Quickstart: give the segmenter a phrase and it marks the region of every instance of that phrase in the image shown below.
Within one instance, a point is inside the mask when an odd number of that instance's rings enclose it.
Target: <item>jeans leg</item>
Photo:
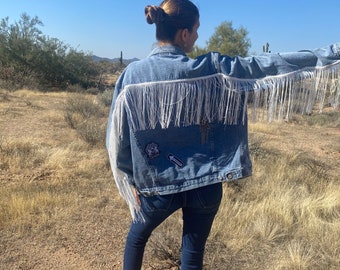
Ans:
[[[143,257],[146,244],[152,232],[156,225],[156,224],[135,223],[131,223],[130,230],[126,239],[125,249],[124,254],[124,270],[140,270],[142,266]]]
[[[187,206],[183,208],[183,225],[182,248],[181,270],[198,269],[203,269],[203,260],[206,241],[209,235],[213,222],[221,201],[222,195],[222,184],[220,183],[210,186],[201,188],[187,192]]]
[[[146,244],[153,230],[165,220],[169,216],[175,211],[180,208],[180,205],[178,204],[179,200],[173,198],[177,195],[167,195],[163,196],[156,196],[146,197],[140,196],[142,204],[142,209],[145,220],[145,223],[131,223],[130,229],[127,237],[126,242],[124,254],[124,270],[140,270],[142,266],[143,257]]]

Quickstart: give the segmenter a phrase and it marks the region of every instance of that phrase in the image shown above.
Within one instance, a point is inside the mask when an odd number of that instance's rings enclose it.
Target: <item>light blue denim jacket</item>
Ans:
[[[135,186],[139,192],[146,195],[175,193],[219,182],[243,178],[251,175],[252,171],[251,160],[249,156],[247,120],[243,115],[232,124],[226,124],[215,121],[209,122],[202,118],[201,124],[178,127],[173,124],[164,129],[159,125],[151,129],[133,130],[127,112],[120,115],[123,124],[122,133],[118,135],[118,151],[111,166],[116,167],[127,176],[129,184]],[[180,48],[173,46],[164,46],[155,48],[147,58],[132,63],[123,71],[116,84],[109,120],[106,143],[110,153],[112,116],[118,96],[127,86],[149,82],[169,81],[185,79],[198,78],[215,74],[224,74],[232,78],[249,79],[256,79],[290,73],[308,67],[326,66],[337,62],[340,58],[340,44],[334,44],[323,48],[314,50],[305,50],[293,53],[267,54],[251,57],[231,57],[213,52],[201,56],[196,59],[190,59]],[[241,104],[240,108],[247,108]],[[246,101],[242,98],[241,103]]]

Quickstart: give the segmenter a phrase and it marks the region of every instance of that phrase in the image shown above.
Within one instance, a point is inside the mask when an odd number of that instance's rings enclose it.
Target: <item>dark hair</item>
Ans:
[[[156,37],[158,41],[164,41],[173,42],[176,34],[178,30],[183,29],[187,29],[191,32],[194,26],[199,18],[199,13],[198,9],[191,1],[187,0],[165,0],[158,6],[145,6],[145,14],[147,23],[151,24],[156,23]]]

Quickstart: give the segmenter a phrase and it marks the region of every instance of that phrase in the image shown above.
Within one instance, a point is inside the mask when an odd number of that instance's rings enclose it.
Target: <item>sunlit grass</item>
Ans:
[[[2,199],[0,203],[0,228],[3,229],[9,228],[14,232],[25,235],[30,233],[55,222],[57,215],[60,219],[60,209],[67,207],[68,203],[73,202],[76,198],[75,194],[71,192],[65,193],[55,193],[51,187],[47,188],[39,185],[28,183],[21,186],[19,190],[16,188],[0,189],[0,195]]]

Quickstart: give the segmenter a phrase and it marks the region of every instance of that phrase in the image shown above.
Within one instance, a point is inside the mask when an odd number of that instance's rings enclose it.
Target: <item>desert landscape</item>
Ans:
[[[105,269],[122,269],[124,243],[131,219],[127,206],[118,194],[110,168],[105,145],[105,132],[112,90],[97,94],[75,93],[59,91],[45,92],[21,89],[16,91],[0,90],[0,269],[64,269],[84,270]],[[322,114],[315,112],[307,116],[296,115],[290,122],[258,123],[249,123],[249,138],[254,171],[253,176],[243,180],[224,184],[224,198],[207,244],[204,269],[224,270],[257,269],[340,269],[340,113],[339,109],[326,108]],[[179,269],[180,261],[181,213],[177,212],[156,230],[149,241],[145,256],[144,270]]]

